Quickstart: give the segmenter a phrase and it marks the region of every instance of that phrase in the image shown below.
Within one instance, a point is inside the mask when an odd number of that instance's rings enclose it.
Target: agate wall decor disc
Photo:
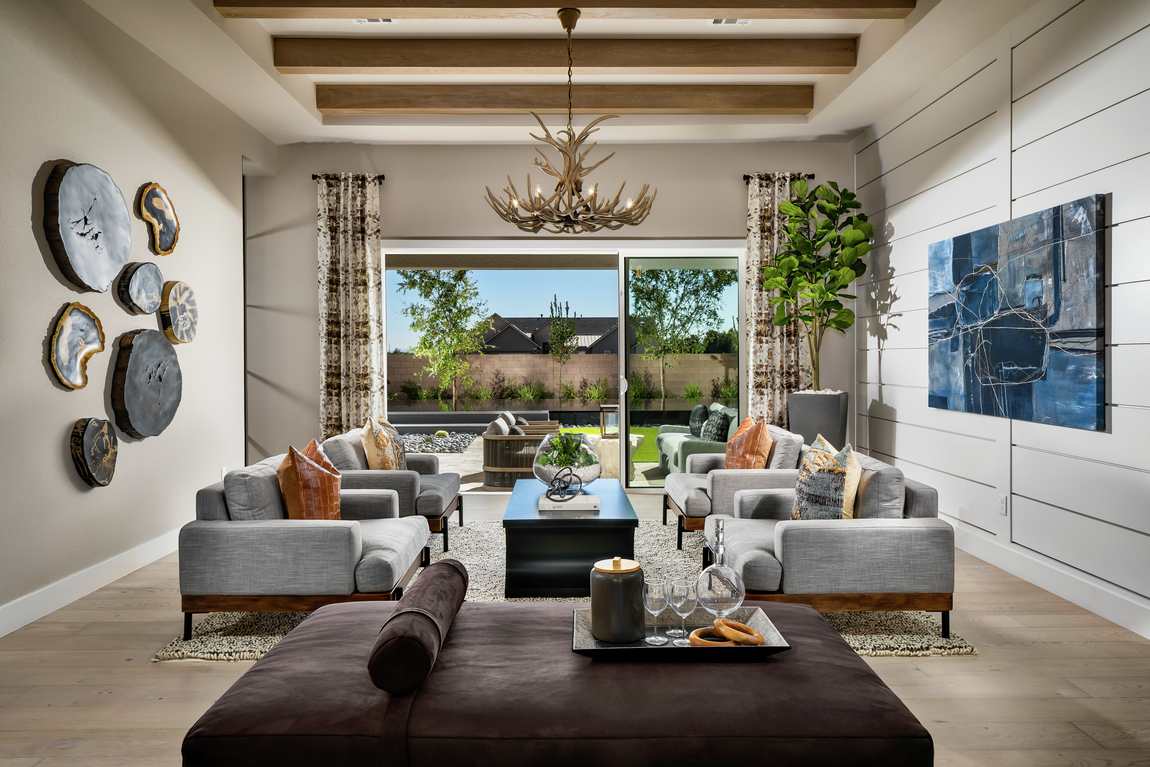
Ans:
[[[160,312],[162,326],[168,339],[174,343],[188,343],[195,339],[198,322],[198,310],[194,292],[185,282],[170,281],[164,284]]]
[[[152,314],[160,308],[162,292],[164,283],[161,271],[154,263],[130,263],[122,273],[117,282],[117,292],[121,302],[135,314]]]
[[[106,487],[112,480],[116,463],[118,448],[118,439],[112,426],[108,421],[95,418],[85,418],[77,421],[73,427],[70,440],[71,454],[76,468],[80,476],[90,487]]]
[[[88,383],[86,367],[89,359],[105,349],[105,337],[100,320],[90,309],[80,303],[72,303],[66,307],[57,322],[53,335],[50,350],[52,368],[61,383],[72,389],[83,389]]]
[[[175,348],[161,332],[154,330],[133,330],[121,336],[112,385],[112,404],[117,424],[122,431],[136,438],[143,438],[159,435],[172,421],[181,401],[182,393],[182,375]]]
[[[86,164],[73,165],[61,163],[51,171],[45,190],[45,234],[56,261],[66,278],[81,289],[106,292],[128,259],[131,247],[131,218],[125,199],[108,174],[99,168]]]
[[[140,199],[140,215],[150,226],[152,250],[161,255],[167,255],[173,252],[178,241],[179,231],[179,223],[171,200],[166,192],[159,184],[149,183],[142,189]]]

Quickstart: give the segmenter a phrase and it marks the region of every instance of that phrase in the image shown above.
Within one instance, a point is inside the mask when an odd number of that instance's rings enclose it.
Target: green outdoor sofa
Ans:
[[[726,442],[709,441],[691,434],[690,426],[664,425],[659,427],[656,439],[660,469],[666,474],[686,472],[687,457],[694,454],[726,453]],[[738,409],[723,406],[718,402],[710,404],[709,411],[721,410],[728,416],[729,422],[727,437],[728,441],[740,425]]]

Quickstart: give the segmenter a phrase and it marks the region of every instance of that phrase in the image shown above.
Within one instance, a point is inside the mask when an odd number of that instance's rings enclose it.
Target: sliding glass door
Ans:
[[[735,409],[739,408],[739,335],[740,322],[739,259],[735,256],[638,257],[622,258],[622,323],[620,344],[624,380],[620,396],[625,431],[632,453],[633,473],[628,470],[628,488],[662,488],[667,474],[685,469],[685,456],[693,452],[722,452],[726,447],[720,443],[704,443],[690,432],[690,413],[697,404],[709,407],[716,402]]]

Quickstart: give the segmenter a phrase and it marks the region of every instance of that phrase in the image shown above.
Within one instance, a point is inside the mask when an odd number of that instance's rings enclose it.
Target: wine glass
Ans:
[[[645,610],[654,617],[653,636],[643,638],[645,642],[652,645],[660,646],[666,644],[669,640],[664,636],[659,636],[657,632],[658,616],[666,609],[667,603],[666,586],[665,581],[659,581],[645,580],[643,588],[643,602]]]
[[[665,633],[671,635],[674,630],[676,638],[673,643],[676,647],[687,647],[691,645],[685,630],[685,618],[695,610],[697,603],[696,584],[693,578],[682,577],[670,579],[668,590],[668,600],[673,610],[681,619],[682,628],[669,630]]]
[[[672,583],[676,580],[685,576],[681,574],[668,573],[665,580],[667,589],[668,603],[670,605]],[[671,628],[664,631],[666,636],[675,638],[682,637],[687,635],[685,631],[679,628]]]

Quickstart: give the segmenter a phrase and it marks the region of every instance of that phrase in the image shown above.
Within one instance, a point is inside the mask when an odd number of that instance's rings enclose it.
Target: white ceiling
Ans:
[[[346,142],[413,144],[531,143],[526,130],[535,123],[528,115],[322,117],[315,108],[314,85],[318,82],[445,83],[565,82],[564,76],[529,74],[382,76],[282,75],[272,65],[272,36],[564,37],[558,21],[466,19],[403,19],[389,25],[356,25],[350,20],[302,19],[255,20],[222,18],[207,0],[85,0],[91,6],[226,105],[275,143]],[[711,27],[705,20],[581,20],[574,39],[600,37],[728,37],[737,38],[859,36],[859,66],[850,75],[594,75],[576,75],[576,83],[814,83],[816,108],[807,116],[766,116],[630,115],[604,124],[599,137],[602,143],[714,142],[780,140],[846,140],[896,106],[1035,2],[1031,0],[919,0],[917,9],[905,20],[755,20],[748,26]]]

